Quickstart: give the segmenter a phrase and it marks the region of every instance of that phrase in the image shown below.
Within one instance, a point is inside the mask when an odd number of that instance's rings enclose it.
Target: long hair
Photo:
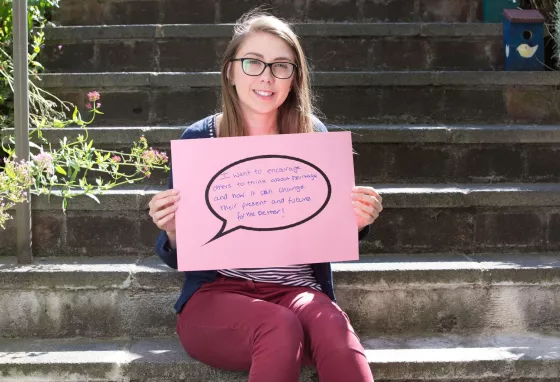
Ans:
[[[247,37],[254,33],[264,32],[279,37],[289,45],[294,54],[297,67],[294,73],[293,86],[285,101],[278,109],[277,120],[278,129],[280,134],[299,133],[306,133],[314,131],[312,120],[313,109],[309,73],[307,62],[298,38],[287,22],[261,11],[252,11],[242,16],[235,25],[233,36],[224,53],[221,68],[221,97],[222,117],[218,133],[220,137],[231,137],[244,135],[244,123],[236,90],[228,79],[228,64],[237,54],[240,46]]]

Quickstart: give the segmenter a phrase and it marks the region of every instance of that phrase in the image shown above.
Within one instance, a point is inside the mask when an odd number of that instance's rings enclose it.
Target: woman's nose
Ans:
[[[269,66],[267,66],[264,71],[261,75],[261,81],[272,82],[274,78],[274,77],[272,74],[272,68]]]

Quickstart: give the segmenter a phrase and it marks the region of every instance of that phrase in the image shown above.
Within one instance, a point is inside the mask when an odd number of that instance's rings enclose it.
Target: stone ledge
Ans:
[[[452,381],[479,380],[508,380],[522,375],[524,381],[557,381],[560,374],[560,356],[557,350],[560,346],[560,337],[551,335],[518,334],[497,336],[443,336],[414,338],[408,337],[362,338],[369,364],[377,381],[440,380]],[[247,373],[221,371],[207,366],[188,357],[176,338],[143,338],[134,340],[118,339],[96,340],[87,339],[55,340],[4,340],[0,342],[0,364],[3,371],[2,380],[8,382],[26,380],[59,381],[63,378],[97,380],[115,380],[162,381],[162,376],[168,381],[247,381]],[[302,371],[301,381],[317,381],[314,369],[306,367]]]
[[[560,287],[560,258],[557,253],[545,255],[535,253],[526,255],[481,255],[477,257],[449,254],[376,256],[355,262],[333,263],[335,292],[338,304],[348,313],[356,330],[362,335],[373,336],[400,333],[470,333],[491,334],[529,331],[542,333],[560,329],[557,318],[560,313],[558,294]],[[24,266],[14,265],[15,259],[4,259],[0,264],[0,304],[7,309],[0,310],[1,337],[47,338],[131,336],[162,336],[174,334],[176,316],[172,306],[177,300],[184,276],[166,266],[156,256],[140,260],[122,257],[93,259],[77,258],[37,258],[33,265]]]
[[[297,23],[292,25],[299,37],[373,37],[399,36],[414,37],[481,37],[502,36],[502,24],[441,23],[311,23]],[[230,38],[233,30],[233,24],[191,24],[143,25],[77,26],[55,27],[47,28],[45,32],[47,40],[57,42],[80,42],[105,39],[115,40],[126,39],[187,38]]]
[[[326,127],[331,131],[352,131],[353,141],[363,143],[439,143],[462,144],[472,144],[547,143],[560,143],[560,125],[481,125],[445,125],[441,126],[427,125],[344,125],[338,126],[330,125]]]
[[[463,71],[447,72],[415,71],[403,72],[377,71],[375,72],[315,72],[312,76],[312,85],[320,87],[339,87],[343,86],[362,87],[374,86],[379,87],[404,86],[408,87],[425,86],[511,86],[515,85],[530,86],[560,86],[560,73],[552,72],[519,72]],[[80,73],[46,74],[40,75],[41,85],[44,89],[61,88],[81,88],[94,89],[117,87],[122,91],[129,87],[131,92],[137,87],[172,88],[220,87],[220,72],[168,72],[164,73],[150,72],[140,72],[118,73],[104,72],[106,73]]]
[[[368,290],[383,290],[400,289],[404,286],[432,285],[441,288],[454,288],[460,285],[472,285],[477,284],[490,286],[495,283],[507,283],[511,285],[560,285],[560,255],[555,253],[547,254],[481,254],[473,256],[445,254],[364,256],[359,261],[333,263],[335,287],[340,287],[345,289],[367,285]],[[80,257],[36,258],[32,265],[19,265],[13,257],[0,258],[0,289],[39,290],[45,291],[52,290],[142,290],[175,291],[181,285],[183,274],[168,267],[157,256],[146,258],[122,257]]]
[[[520,184],[504,183],[495,185],[475,184],[454,185],[436,184],[377,184],[373,185],[384,198],[383,203],[385,208],[454,208],[477,207],[527,207],[560,206],[560,184],[553,183],[531,184]],[[70,199],[67,210],[74,211],[86,210],[91,211],[140,211],[148,209],[148,203],[155,194],[167,188],[159,186],[148,186],[139,190],[140,184],[133,189],[109,190],[100,195],[101,204],[90,198],[82,196]],[[59,199],[55,196],[50,197],[56,201],[50,203],[46,195],[32,196],[32,209],[37,210],[60,210]]]
[[[351,131],[354,143],[437,143],[460,144],[517,144],[530,143],[553,144],[560,143],[560,125],[554,125],[451,125],[438,126],[428,125],[327,125],[327,130],[332,131]],[[88,128],[89,138],[93,140],[95,145],[109,145],[116,146],[120,144],[127,145],[145,135],[150,145],[164,145],[168,147],[171,140],[178,139],[187,126],[140,126],[138,127],[96,127]],[[65,136],[76,137],[80,134],[85,135],[82,128],[66,128],[64,129],[43,129],[44,136],[50,141],[56,143]],[[4,135],[13,134],[13,129],[6,129],[2,131]]]

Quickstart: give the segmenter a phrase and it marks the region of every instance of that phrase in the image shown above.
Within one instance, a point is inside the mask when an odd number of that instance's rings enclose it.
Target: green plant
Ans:
[[[42,26],[49,24],[51,24],[50,17],[53,8],[59,8],[59,0],[27,0],[28,8],[27,23],[28,21],[28,30],[31,31],[33,27]],[[13,17],[12,13],[13,5],[13,0],[0,0],[0,47],[4,44],[8,46],[11,44],[12,34],[12,29]]]
[[[100,94],[95,90],[87,94],[89,102],[86,106],[91,114],[89,121],[84,121],[75,105],[61,100],[38,86],[40,79],[38,75],[44,68],[36,59],[45,41],[44,28],[48,22],[46,16],[47,10],[58,5],[58,0],[30,0],[28,23],[34,27],[30,34],[28,55],[29,63],[28,73],[31,80],[29,84],[30,134],[30,160],[16,158],[14,149],[15,141],[13,134],[13,116],[14,66],[11,54],[11,34],[12,22],[11,18],[12,0],[0,0],[0,134],[2,151],[0,149],[0,228],[5,228],[5,222],[13,217],[8,212],[17,204],[28,200],[28,192],[38,195],[45,194],[62,197],[62,210],[66,211],[68,199],[81,195],[86,195],[99,202],[98,195],[109,189],[149,178],[154,169],[169,170],[167,154],[150,148],[144,136],[133,142],[129,152],[121,152],[96,149],[89,138],[87,128],[101,112]],[[73,126],[83,129],[76,139],[61,138],[56,148],[44,136],[45,129],[61,129]]]
[[[77,108],[75,108],[71,119],[57,122],[56,127],[61,129],[74,123],[83,129],[83,134],[78,135],[74,141],[65,137],[58,141],[58,148],[53,148],[51,143],[43,136],[43,127],[37,127],[29,133],[31,138],[34,134],[41,144],[31,142],[31,160],[19,160],[15,155],[13,134],[7,137],[2,141],[2,148],[8,157],[0,168],[0,227],[4,228],[4,223],[11,217],[7,211],[16,204],[27,200],[26,191],[29,187],[31,193],[36,195],[47,194],[62,197],[62,210],[66,210],[68,199],[81,195],[89,196],[99,203],[98,195],[112,188],[149,178],[153,170],[158,169],[168,171],[168,158],[165,152],[160,152],[149,147],[146,139],[143,135],[133,145],[129,153],[97,149],[93,145],[93,140],[89,140],[87,126],[93,122],[97,114],[104,114],[99,110],[101,106],[99,93],[95,91],[88,94],[90,112],[92,116],[89,121],[83,121]],[[93,185],[90,181],[93,172],[95,179]],[[102,175],[109,178],[104,181]]]
[[[10,71],[10,62],[6,62],[6,57],[11,57],[12,55],[13,0],[0,0],[0,71],[4,72],[0,77],[0,130],[13,125],[13,93],[8,79],[5,73]],[[44,27],[53,25],[50,19],[50,15],[53,9],[59,7],[59,0],[27,0],[28,6],[27,20],[29,33],[29,62],[31,74],[36,74],[44,69],[43,67],[36,59],[44,42]]]

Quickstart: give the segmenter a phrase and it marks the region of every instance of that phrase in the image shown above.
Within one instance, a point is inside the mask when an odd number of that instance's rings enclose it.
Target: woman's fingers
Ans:
[[[175,214],[174,212],[169,214],[157,222],[157,224],[160,229],[164,229],[165,225],[171,221],[175,216]]]
[[[353,201],[352,203],[354,207],[354,208],[359,209],[368,214],[371,215],[375,210],[374,206],[367,204],[361,203],[357,201]]]
[[[356,214],[364,220],[365,224],[365,225],[369,225],[373,223],[379,216],[379,214],[375,210],[371,213],[369,213],[365,211],[360,208],[355,207],[354,210]]]
[[[177,210],[177,206],[178,205],[174,204],[153,214],[153,219],[154,223],[159,226],[161,223],[160,221],[168,215],[175,212]]]
[[[362,204],[371,205],[376,211],[380,213],[383,209],[381,202],[375,197],[371,195],[358,193],[355,193],[352,195],[353,201],[361,202]]]
[[[358,208],[354,208],[355,213],[364,220],[366,226],[372,223],[373,221],[373,217],[369,214]]]
[[[180,196],[178,195],[178,191],[174,190],[166,190],[166,191],[156,194],[152,199],[149,204],[150,210],[149,214],[153,217],[160,210],[166,206],[174,203],[180,199]]]
[[[382,198],[377,191],[370,187],[357,186],[352,188],[352,203],[357,216],[363,220],[366,225],[372,224],[379,216],[383,209],[382,204]]]
[[[381,196],[374,188],[370,187],[359,186],[355,186],[352,190],[353,193],[364,194],[373,196],[376,199],[381,203],[382,203],[382,198]]]

